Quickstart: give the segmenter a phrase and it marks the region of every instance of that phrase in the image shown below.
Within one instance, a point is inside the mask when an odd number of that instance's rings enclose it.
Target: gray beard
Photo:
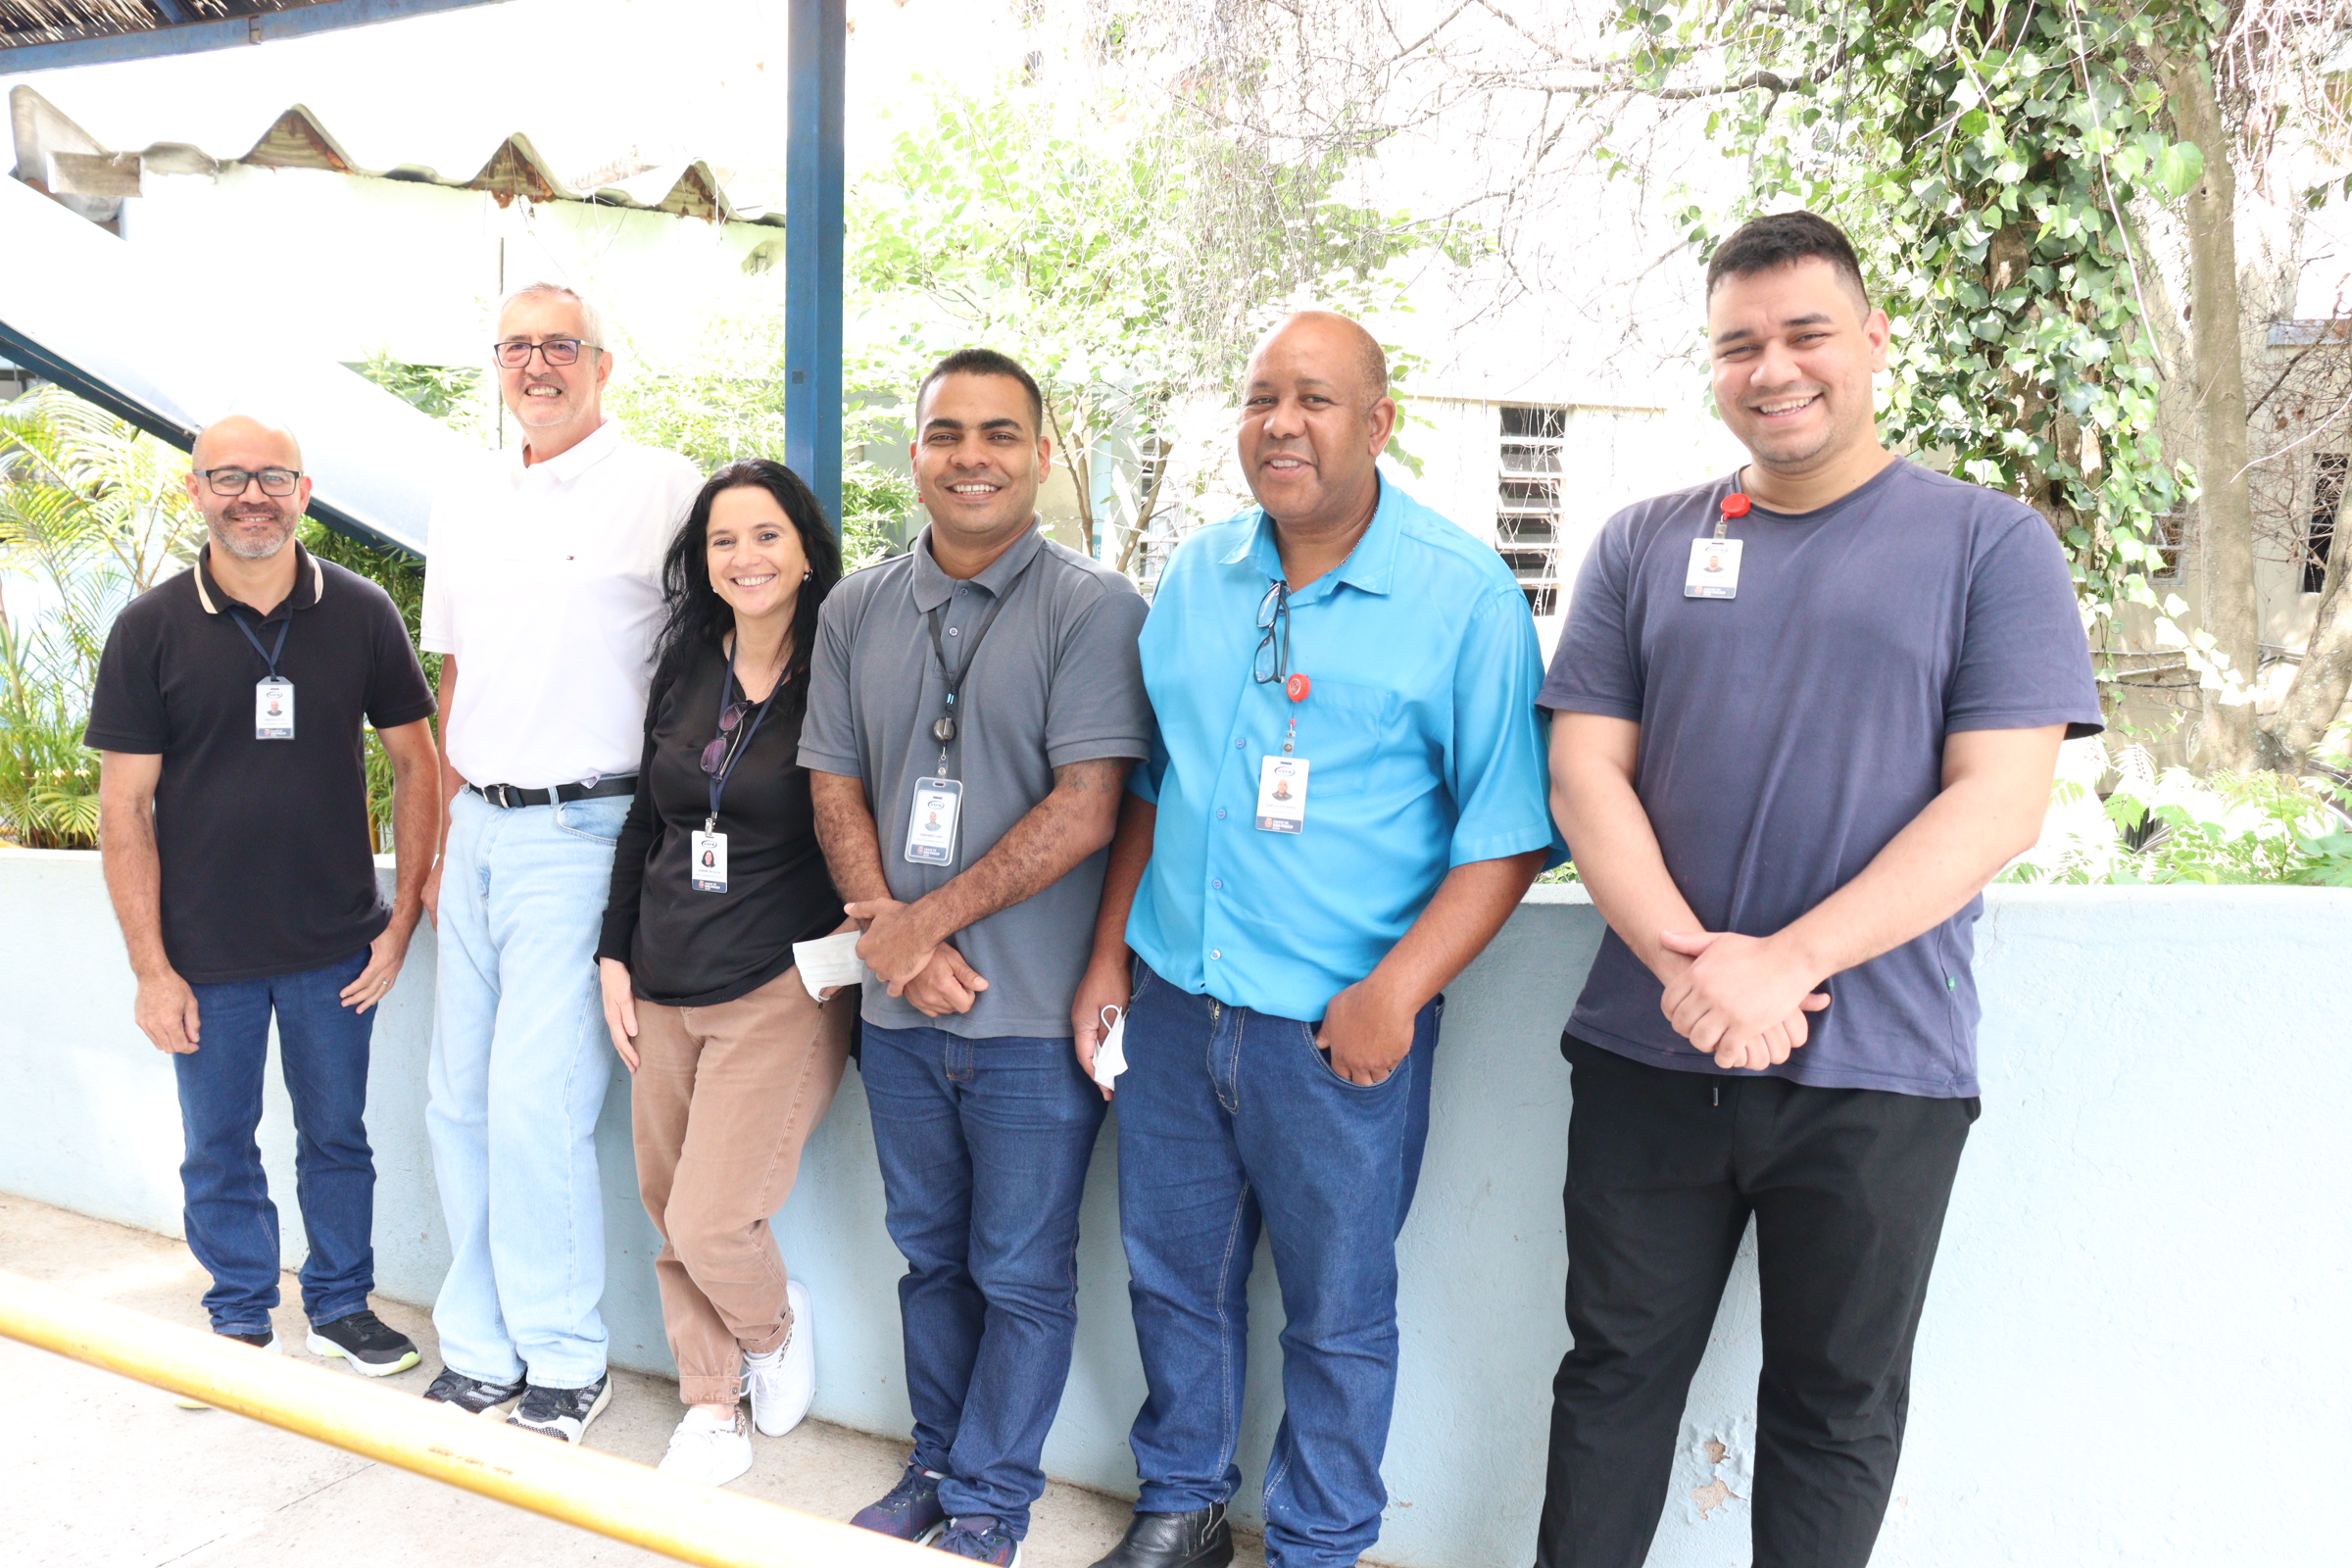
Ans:
[[[240,559],[254,561],[270,559],[283,550],[293,534],[293,526],[287,522],[275,539],[266,544],[244,544],[222,536],[219,530],[212,531],[212,541]]]

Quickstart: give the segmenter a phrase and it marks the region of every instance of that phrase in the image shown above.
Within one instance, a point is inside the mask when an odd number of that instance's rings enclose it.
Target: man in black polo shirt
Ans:
[[[103,656],[85,743],[103,754],[101,844],[107,880],[137,980],[136,1022],[176,1068],[185,1138],[184,1227],[191,1249],[215,1280],[204,1300],[216,1332],[270,1349],[279,1265],[278,1225],[255,1141],[272,1013],[297,1125],[300,1202],[311,1250],[301,1273],[311,1350],[379,1377],[416,1364],[416,1347],[370,1312],[373,1164],[363,1119],[373,1007],[391,991],[418,917],[436,824],[431,694],[397,610],[378,586],[306,553],[293,536],[312,490],[291,433],[256,418],[232,416],[198,437],[187,483],[211,534],[195,567],[139,596],[117,618]],[[384,908],[371,859],[362,718],[377,728],[394,767],[398,894]]]

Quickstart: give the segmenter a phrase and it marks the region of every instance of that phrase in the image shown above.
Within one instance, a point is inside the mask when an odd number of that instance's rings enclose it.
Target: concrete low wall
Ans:
[[[1956,1194],[1919,1351],[1908,1449],[1877,1561],[1886,1565],[2294,1564],[2336,1559],[2345,1529],[2332,1496],[2352,1420],[2341,1055],[2352,1029],[2352,891],[2174,888],[1997,892],[1982,929],[1986,1096]],[[1402,1381],[1386,1471],[1395,1498],[1378,1557],[1418,1568],[1506,1568],[1528,1561],[1542,1478],[1548,1377],[1565,1345],[1559,1202],[1569,1092],[1555,1038],[1599,936],[1599,920],[1575,890],[1540,890],[1450,996],[1426,1174],[1402,1247]],[[162,1232],[177,1231],[179,1139],[171,1069],[130,1024],[131,984],[92,855],[0,850],[0,1190]],[[864,1102],[854,1073],[815,1141],[780,1227],[791,1263],[815,1293],[821,1417],[877,1432],[906,1430],[894,1286],[902,1265],[884,1235]],[[1742,1258],[1695,1388],[1653,1566],[1744,1565],[1758,1317],[1752,1254]],[[423,935],[376,1031],[370,1124],[380,1170],[377,1239],[381,1290],[427,1303],[447,1257],[421,1119],[434,955]],[[1098,1152],[1085,1211],[1079,1353],[1046,1463],[1056,1477],[1132,1494],[1124,1427],[1142,1397],[1115,1228],[1114,1123]],[[608,1317],[619,1364],[668,1371],[649,1264],[654,1240],[633,1194],[622,1074],[600,1132],[612,1228]],[[1277,1411],[1279,1306],[1260,1252],[1246,1453],[1261,1461]],[[273,1086],[264,1140],[274,1189],[292,1221],[290,1118]]]

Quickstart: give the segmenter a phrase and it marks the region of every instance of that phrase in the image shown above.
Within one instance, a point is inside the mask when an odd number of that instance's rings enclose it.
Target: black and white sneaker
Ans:
[[[575,1444],[581,1441],[588,1426],[612,1399],[609,1373],[583,1389],[555,1389],[529,1385],[515,1413],[509,1418],[508,1424]]]
[[[222,1333],[221,1337],[270,1352],[278,1352],[280,1348],[272,1330],[265,1330],[258,1333]],[[185,1395],[174,1395],[173,1401],[181,1408],[191,1410],[207,1410],[213,1408],[209,1404]]]
[[[356,1372],[368,1377],[388,1376],[416,1366],[420,1358],[416,1347],[411,1339],[386,1325],[370,1310],[363,1309],[327,1323],[313,1325],[306,1346],[311,1354],[347,1360]]]
[[[426,1400],[445,1404],[464,1414],[476,1415],[498,1412],[521,1396],[527,1388],[523,1381],[502,1384],[474,1379],[446,1368],[434,1380],[423,1396]]]

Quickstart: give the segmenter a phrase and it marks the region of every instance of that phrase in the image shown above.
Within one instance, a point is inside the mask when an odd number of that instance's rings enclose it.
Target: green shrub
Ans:
[[[200,515],[180,485],[185,460],[174,450],[59,388],[43,386],[0,410],[0,567],[31,588],[12,610],[0,611],[0,839],[30,847],[90,848],[96,844],[98,759],[80,744],[100,656],[115,615],[129,599],[190,563],[203,531]]]

